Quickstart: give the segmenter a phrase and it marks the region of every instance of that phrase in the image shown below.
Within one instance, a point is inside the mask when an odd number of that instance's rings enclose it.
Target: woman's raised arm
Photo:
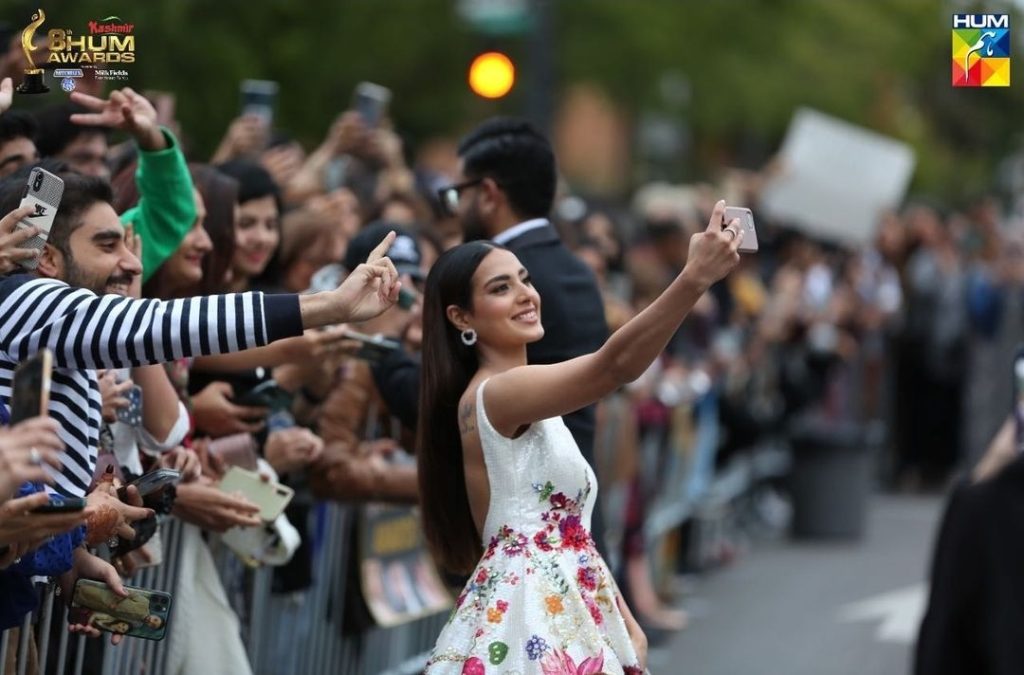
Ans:
[[[650,305],[622,327],[596,352],[561,363],[548,365],[531,365],[514,368],[490,378],[484,394],[488,417],[498,432],[511,437],[519,427],[547,418],[567,414],[592,403],[639,377],[662,352],[693,306],[711,285],[728,274],[739,261],[738,247],[742,239],[742,231],[736,219],[723,229],[722,224],[725,202],[720,200],[714,207],[707,229],[691,237],[687,262],[683,270],[666,290]]]

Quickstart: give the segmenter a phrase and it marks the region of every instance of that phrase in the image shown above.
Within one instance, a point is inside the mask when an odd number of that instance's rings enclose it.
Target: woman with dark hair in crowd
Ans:
[[[605,672],[642,673],[646,664],[646,639],[622,599],[588,529],[596,497],[596,479],[560,417],[594,402],[642,374],[661,352],[699,298],[738,263],[738,220],[722,228],[725,201],[717,203],[706,231],[692,237],[686,266],[663,294],[615,333],[598,351],[554,365],[527,365],[526,346],[542,338],[541,300],[517,256],[490,242],[471,242],[441,255],[427,279],[424,306],[424,343],[420,406],[434,414],[419,416],[419,474],[424,530],[439,562],[452,571],[472,574],[427,664],[428,673],[486,673],[485,662],[510,670],[552,673]]]
[[[277,272],[277,255],[281,241],[281,217],[283,209],[280,190],[268,171],[258,164],[244,160],[236,160],[217,166],[220,172],[235,179],[239,183],[238,211],[234,229],[234,249],[231,258],[231,276],[227,287],[234,292],[241,292],[260,285],[268,277],[273,278]],[[219,250],[215,257],[223,257]]]

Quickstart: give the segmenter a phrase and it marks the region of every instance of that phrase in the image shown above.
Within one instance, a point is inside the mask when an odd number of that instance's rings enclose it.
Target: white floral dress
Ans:
[[[483,533],[485,552],[456,603],[456,607],[427,662],[428,675],[544,675],[614,673],[637,675],[642,672],[616,601],[618,591],[607,567],[595,547],[589,531],[597,480],[561,418],[547,419],[534,424],[519,439],[504,438],[491,426],[483,406],[484,382],[477,390],[477,422],[491,489],[489,509]]]

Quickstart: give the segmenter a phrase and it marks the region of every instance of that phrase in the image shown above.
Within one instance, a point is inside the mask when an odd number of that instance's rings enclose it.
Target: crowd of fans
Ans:
[[[96,556],[96,547],[140,538],[152,519],[176,518],[187,524],[182,545],[195,574],[178,582],[174,610],[195,620],[169,623],[170,640],[204,649],[180,651],[172,672],[247,672],[236,613],[227,605],[209,551],[209,536],[245,528],[258,534],[246,560],[279,566],[274,588],[293,590],[311,584],[309,513],[315,502],[414,504],[418,497],[414,434],[418,403],[394,363],[396,353],[415,356],[421,344],[420,292],[434,259],[463,238],[463,224],[437,194],[460,176],[457,143],[442,137],[410,147],[387,121],[371,127],[354,110],[341,113],[312,152],[259,117],[243,115],[231,122],[212,158],[197,157],[187,148],[188,129],[160,124],[152,102],[130,89],[73,93],[68,102],[26,112],[6,81],[0,89],[0,419],[7,423],[13,371],[45,345],[56,358],[49,415],[0,429],[0,629],[15,628],[37,604],[33,578],[54,578],[68,595],[77,577],[103,580],[117,594],[138,570],[156,563],[154,538],[119,556]],[[699,503],[717,468],[769,439],[783,439],[801,422],[877,421],[890,432],[879,476],[902,489],[941,484],[956,465],[978,455],[1004,418],[1011,399],[1008,367],[1024,313],[1024,242],[1002,218],[997,202],[985,197],[960,214],[919,202],[882,217],[872,246],[852,251],[757,217],[760,251],[703,298],[654,367],[598,407],[593,456],[602,490],[602,518],[594,533],[646,627],[681,630],[688,618],[673,607],[652,562],[645,526],[667,474],[685,479],[677,498]],[[757,210],[759,176],[731,171],[719,185],[646,185],[626,204],[591,203],[560,181],[551,217],[566,246],[594,272],[610,333],[659,295],[684,266],[689,235],[701,230],[718,198]],[[297,301],[339,292],[390,231],[397,233],[387,250],[404,290],[397,304],[381,314],[315,307]],[[42,166],[65,180],[63,199],[47,248],[39,251],[20,247],[34,233],[16,229],[24,182],[33,166]],[[228,466],[249,467],[297,492],[282,520],[263,522],[258,504],[216,487]],[[117,489],[157,467],[181,472],[173,503],[146,506],[137,491]],[[60,514],[32,513],[55,496],[88,499],[85,511]],[[141,391],[141,418],[130,424],[118,413],[132,405],[132,388]],[[666,456],[686,463],[686,472],[665,472]],[[298,545],[279,545],[287,528],[298,530]],[[98,636],[95,626],[75,623],[71,629]],[[725,540],[717,559],[730,558]]]

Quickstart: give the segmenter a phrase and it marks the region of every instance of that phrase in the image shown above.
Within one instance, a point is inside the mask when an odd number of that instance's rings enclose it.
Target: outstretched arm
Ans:
[[[484,393],[489,420],[500,433],[510,436],[521,427],[539,420],[570,413],[594,402],[640,376],[661,353],[690,310],[707,289],[733,269],[739,260],[738,247],[742,239],[742,232],[736,219],[724,231],[721,224],[726,203],[720,201],[715,206],[707,229],[691,237],[687,265],[666,290],[649,306],[620,329],[596,352],[558,364],[525,366],[512,369],[491,378]]]
[[[248,293],[201,297],[168,301],[95,294],[52,279],[38,279],[23,275],[0,280],[0,349],[22,362],[43,346],[52,350],[57,367],[86,369],[132,367],[161,363],[187,356],[232,352],[265,345],[279,338],[301,335],[303,329],[370,319],[395,303],[400,287],[397,272],[385,254],[395,237],[391,232],[371,254],[366,263],[358,266],[336,290],[309,295],[268,295]]]

